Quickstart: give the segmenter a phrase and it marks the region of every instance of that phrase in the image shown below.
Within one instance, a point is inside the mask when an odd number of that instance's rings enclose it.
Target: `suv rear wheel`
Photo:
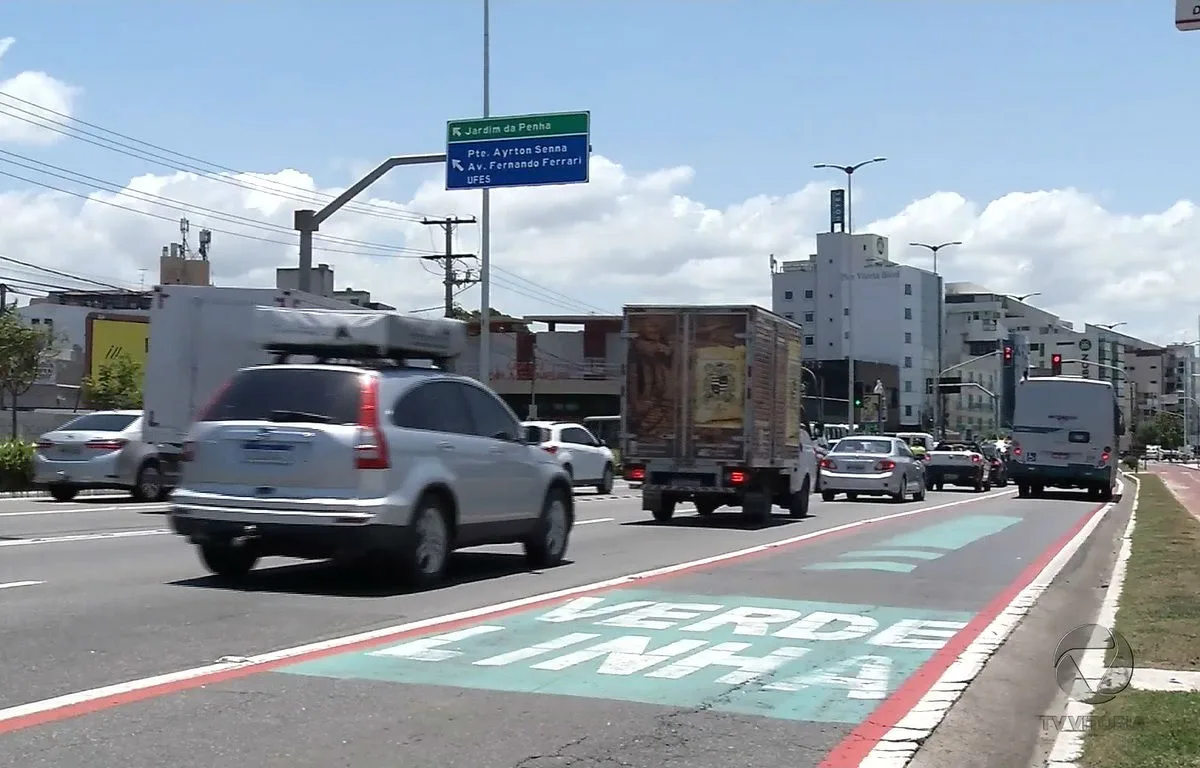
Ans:
[[[451,536],[447,515],[440,500],[434,494],[426,494],[420,501],[412,519],[409,540],[403,556],[403,568],[406,581],[414,586],[421,587],[433,585],[442,579],[448,566],[450,553],[452,549]]]
[[[552,488],[547,494],[539,520],[533,534],[523,542],[526,559],[533,568],[545,568],[561,565],[568,545],[570,532],[570,518],[569,505],[566,492],[560,488]]]

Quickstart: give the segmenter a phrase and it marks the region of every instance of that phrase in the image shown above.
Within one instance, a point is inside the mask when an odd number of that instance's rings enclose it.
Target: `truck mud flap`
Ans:
[[[742,497],[742,514],[747,519],[756,522],[766,522],[770,517],[772,509],[772,499],[768,494],[756,492],[748,492]]]
[[[652,511],[656,509],[661,505],[662,499],[662,492],[657,490],[646,490],[644,489],[642,493],[642,504],[641,509],[644,511]]]

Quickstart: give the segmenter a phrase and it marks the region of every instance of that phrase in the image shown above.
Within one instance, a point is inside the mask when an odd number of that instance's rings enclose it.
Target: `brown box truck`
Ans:
[[[765,522],[775,504],[797,517],[805,517],[817,476],[817,459],[802,405],[802,333],[800,325],[758,306],[635,306],[624,307],[623,332],[627,347],[622,398],[621,445],[625,478],[642,484],[642,507],[660,521],[670,520],[679,502],[693,502],[700,515],[710,515],[723,506],[740,507],[747,518]]]

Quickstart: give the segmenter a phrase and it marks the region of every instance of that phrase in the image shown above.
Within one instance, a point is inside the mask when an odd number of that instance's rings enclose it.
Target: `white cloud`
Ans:
[[[768,257],[800,258],[814,249],[814,233],[827,225],[828,186],[815,183],[784,197],[758,196],[718,210],[686,195],[695,171],[673,167],[640,176],[596,155],[589,185],[498,191],[493,194],[492,263],[497,269],[491,305],[512,313],[611,311],[633,301],[769,301]],[[939,266],[948,280],[968,280],[1008,293],[1043,292],[1035,301],[1070,320],[1129,323],[1122,330],[1157,341],[1195,338],[1197,304],[1193,290],[1193,243],[1200,242],[1200,216],[1192,202],[1181,202],[1160,213],[1133,214],[1109,211],[1086,193],[1070,189],[1013,193],[980,204],[948,191],[915,201],[891,216],[859,227],[892,237],[893,258],[929,267],[928,254],[906,248],[909,241],[963,240],[965,247],[944,250]],[[275,267],[296,263],[291,213],[304,193],[277,184],[313,191],[313,179],[300,171],[288,170],[270,175],[233,177],[220,182],[187,174],[139,177],[128,183],[128,195],[94,194],[89,201],[42,191],[0,194],[0,254],[71,272],[136,285],[142,268],[153,283],[161,246],[178,238],[178,212],[137,199],[140,192],[185,201],[194,234],[202,227],[257,236],[285,244],[251,240],[216,231],[211,257],[216,282],[229,285],[270,285]],[[432,170],[409,201],[360,198],[368,209],[345,209],[327,221],[320,236],[430,250],[442,247],[441,230],[420,225],[411,211],[432,215],[478,215],[479,194],[445,191]],[[316,260],[334,265],[339,287],[354,286],[407,310],[439,305],[442,291],[436,267],[411,255],[338,240],[318,239]],[[64,281],[3,264],[0,275],[56,284]],[[478,251],[477,226],[463,225],[457,250]],[[204,208],[265,223],[267,231],[205,213]],[[462,296],[466,306],[477,306],[477,289]],[[163,218],[135,214],[104,203],[151,212]]]
[[[45,127],[47,120],[56,121],[62,119],[61,115],[72,115],[77,89],[41,71],[22,71],[0,82],[0,93],[14,98],[0,101],[0,143],[42,146],[51,144],[63,138],[61,134]],[[10,51],[16,41],[13,37],[0,38],[0,60]]]

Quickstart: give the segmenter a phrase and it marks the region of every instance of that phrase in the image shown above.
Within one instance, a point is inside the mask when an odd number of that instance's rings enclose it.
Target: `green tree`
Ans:
[[[14,439],[18,433],[18,422],[17,407],[19,398],[30,390],[37,379],[42,366],[51,361],[58,349],[58,339],[51,330],[28,325],[16,312],[0,309],[0,391],[7,395],[12,409],[11,418],[11,435]]]
[[[85,399],[91,407],[100,410],[109,410],[141,408],[143,400],[143,373],[140,366],[126,353],[122,351],[114,358],[107,360],[99,366],[95,377],[87,376],[82,383]]]
[[[1159,412],[1151,419],[1141,424],[1138,429],[1136,436],[1139,443],[1143,445],[1159,445],[1168,450],[1177,449],[1183,445],[1183,435],[1182,420],[1179,415],[1166,412]]]

